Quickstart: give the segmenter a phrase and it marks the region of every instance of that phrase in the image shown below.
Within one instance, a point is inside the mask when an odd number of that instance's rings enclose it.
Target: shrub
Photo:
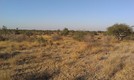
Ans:
[[[130,40],[134,40],[134,33],[130,35],[125,38],[125,39]]]
[[[65,36],[69,34],[69,32],[68,28],[64,28],[62,32],[61,31],[61,35],[64,35]]]
[[[32,36],[33,34],[33,33],[29,31],[25,33],[28,37]]]
[[[84,36],[87,34],[81,31],[79,31],[75,33],[73,37],[75,39],[79,41],[83,41],[84,40]]]
[[[52,38],[52,40],[57,41],[57,40],[61,40],[62,39],[60,35],[53,35]]]
[[[114,35],[118,40],[123,40],[124,38],[125,37],[131,34],[132,30],[133,29],[128,26],[129,25],[123,24],[114,24],[114,25],[108,28],[107,30],[108,34]]]
[[[37,41],[40,43],[46,43],[48,41],[42,37],[38,37],[40,38],[37,38]]]
[[[84,41],[87,42],[92,42],[96,39],[94,39],[94,35],[93,34],[89,34],[84,36]]]
[[[18,35],[12,35],[14,34],[10,35],[9,40],[18,42],[27,41],[29,39],[28,36],[22,34]]]

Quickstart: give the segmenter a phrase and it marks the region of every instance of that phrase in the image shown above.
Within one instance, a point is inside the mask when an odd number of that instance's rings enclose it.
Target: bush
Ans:
[[[128,25],[124,24],[114,24],[114,25],[108,28],[107,30],[108,34],[113,35],[119,40],[123,40],[124,38],[125,37],[131,34],[132,32],[132,27],[131,29]]]
[[[84,41],[87,42],[91,42],[95,41],[94,36],[95,35],[89,34],[84,36]]]
[[[69,32],[68,28],[64,28],[62,32],[61,31],[61,35],[64,35],[65,36],[69,34]]]
[[[33,33],[29,31],[28,31],[24,34],[27,35],[29,37],[33,35]]]
[[[130,35],[125,38],[125,39],[130,40],[134,40],[134,33]]]
[[[10,36],[9,39],[10,41],[14,41],[19,42],[26,41],[30,38],[27,36],[22,34],[18,35],[12,35],[14,34],[10,35],[8,36]]]
[[[81,31],[79,31],[73,34],[75,35],[73,37],[75,40],[82,41],[84,40],[84,36],[87,34]]]
[[[40,43],[46,43],[48,41],[42,37],[38,37],[40,38],[37,38],[37,41]]]
[[[62,39],[60,35],[53,35],[52,38],[52,40],[57,41],[57,40],[61,40]]]
[[[0,41],[8,41],[6,40],[19,42],[26,41],[35,41],[35,37],[30,37],[24,34],[14,35],[16,34],[8,34],[4,35],[0,35]]]

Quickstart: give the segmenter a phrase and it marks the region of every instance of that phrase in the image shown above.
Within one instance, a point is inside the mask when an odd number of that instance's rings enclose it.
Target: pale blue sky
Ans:
[[[70,28],[68,29],[87,30],[104,30],[109,26],[114,24],[115,23],[125,23],[129,25],[134,25],[134,0],[0,0],[0,26],[4,25],[8,27],[9,28],[15,28],[17,27],[21,29],[62,29],[65,27]]]

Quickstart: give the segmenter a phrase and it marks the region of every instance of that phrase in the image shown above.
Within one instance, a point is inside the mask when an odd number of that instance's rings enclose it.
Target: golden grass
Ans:
[[[43,38],[47,39],[47,45],[43,46],[39,46],[41,45],[37,41],[33,42],[28,42],[26,41],[20,42],[4,41],[0,42],[0,56],[6,53],[11,55],[11,57],[6,58],[8,59],[2,59],[4,58],[0,57],[0,80],[133,80],[134,78],[134,41],[127,41],[117,42],[113,37],[105,36],[101,35],[101,39],[95,38],[96,42],[92,43],[88,42],[83,42],[77,41],[70,37],[62,37],[62,40],[59,40],[53,41],[51,36],[46,35],[42,35]]]

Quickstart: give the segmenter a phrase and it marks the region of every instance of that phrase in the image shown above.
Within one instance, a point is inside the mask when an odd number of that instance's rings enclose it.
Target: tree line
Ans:
[[[19,34],[24,34],[28,36],[37,35],[43,35],[45,34],[50,35],[55,33],[63,36],[72,35],[77,34],[77,36],[81,36],[89,33],[92,34],[98,35],[96,34],[99,33],[106,33],[104,34],[115,36],[115,38],[119,39],[117,40],[122,40],[127,37],[130,36],[134,39],[134,33],[132,27],[126,24],[115,24],[113,25],[108,27],[107,30],[108,31],[78,31],[70,30],[67,28],[62,29],[64,30],[19,30],[18,28],[14,29],[9,29],[5,26],[2,26],[1,30],[0,28],[0,35],[7,34],[7,35],[12,34],[18,35]]]

